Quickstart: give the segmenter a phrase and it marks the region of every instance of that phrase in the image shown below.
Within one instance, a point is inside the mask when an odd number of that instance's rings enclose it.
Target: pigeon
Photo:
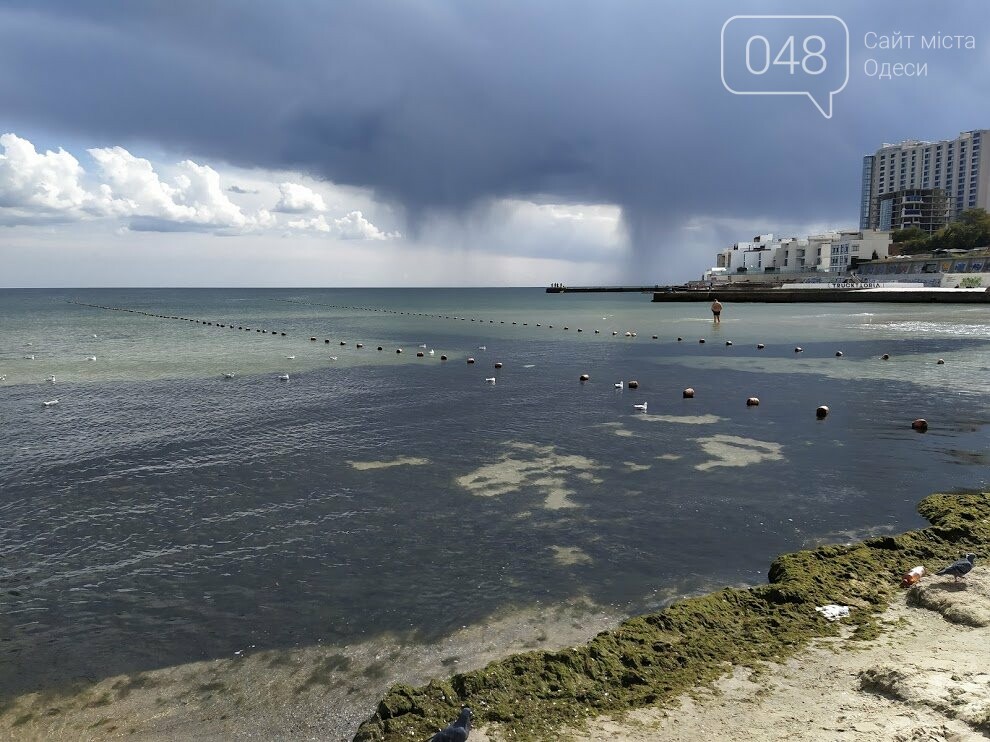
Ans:
[[[962,578],[972,570],[976,554],[968,553],[961,559],[944,568],[936,573],[936,575],[953,575],[955,582]]]
[[[472,712],[469,707],[464,707],[456,721],[436,733],[430,740],[430,742],[465,742],[468,738],[471,727]]]

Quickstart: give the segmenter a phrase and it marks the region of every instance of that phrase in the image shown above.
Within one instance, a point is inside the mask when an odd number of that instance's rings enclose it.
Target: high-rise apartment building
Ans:
[[[938,230],[964,210],[975,207],[990,209],[990,157],[986,148],[990,139],[990,129],[981,129],[961,133],[956,139],[933,142],[909,140],[896,144],[885,144],[872,155],[863,158],[860,229],[896,230],[915,225],[930,233]]]

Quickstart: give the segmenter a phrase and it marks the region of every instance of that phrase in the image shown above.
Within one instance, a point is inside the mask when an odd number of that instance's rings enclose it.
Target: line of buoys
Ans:
[[[86,304],[79,302],[68,302],[83,306],[118,311],[123,311],[157,318],[178,320],[192,322],[203,325],[234,329],[234,325],[177,316],[162,315],[123,308]],[[912,422],[912,428],[920,432],[926,432],[929,424],[922,417]],[[829,415],[829,407],[821,404],[816,410],[816,417],[821,420]],[[695,397],[695,390],[690,387],[683,389],[682,398],[691,399]],[[746,406],[759,406],[760,400],[756,397],[749,397],[746,401]],[[385,311],[395,314],[405,314],[405,312],[396,312],[392,310],[378,310],[367,308],[354,308],[366,311]],[[633,380],[625,383],[630,389],[638,389],[639,381]],[[579,379],[582,383],[590,380],[590,375],[586,373],[580,375]],[[271,329],[270,334],[286,337],[286,333]],[[633,331],[625,331],[625,337],[634,338],[637,334]],[[238,324],[237,329],[249,332],[252,328]],[[255,333],[268,334],[269,330],[255,328]],[[442,315],[429,315],[422,313],[409,313],[420,316],[439,317]],[[504,366],[501,361],[496,361],[494,365],[496,369],[500,369]],[[285,382],[289,379],[288,373],[277,377]],[[799,346],[794,348],[794,353],[801,353],[804,349]],[[226,373],[222,376],[228,379],[234,377],[234,373]],[[757,343],[757,349],[762,350],[766,347],[764,343]],[[889,360],[890,355],[886,353],[881,356],[881,360]],[[835,351],[835,357],[843,357],[843,351]],[[467,363],[472,365],[475,361],[474,357],[468,357]],[[445,354],[440,356],[440,361],[445,361],[449,358]],[[944,365],[944,359],[938,358],[937,365]],[[645,411],[645,403],[641,406],[636,404],[636,408]],[[310,336],[310,342],[317,342],[317,336]],[[732,341],[726,340],[724,344],[728,347],[733,345]],[[356,343],[355,348],[363,348],[363,343]],[[397,348],[395,353],[399,354],[403,352],[402,348]],[[89,356],[88,360],[96,361],[96,356]],[[700,337],[699,344],[703,344],[707,341]],[[424,357],[423,352],[417,352],[417,357]],[[612,336],[618,335],[618,331],[612,330]],[[346,346],[346,341],[340,341],[340,346]],[[652,339],[658,339],[658,335],[651,335]],[[379,351],[383,350],[383,346],[376,346]],[[594,334],[600,334],[600,330],[595,329]],[[684,339],[679,336],[676,341],[680,342]],[[28,358],[34,361],[34,356],[24,356]],[[468,318],[452,318],[464,321]],[[330,340],[325,338],[324,343],[329,344]],[[569,326],[564,326],[563,330],[569,330]],[[583,328],[577,328],[578,332],[583,332]],[[484,345],[478,347],[482,350],[486,349]],[[49,377],[50,381],[54,382],[54,377]],[[537,328],[543,325],[536,323]],[[553,329],[553,324],[547,326]],[[286,356],[291,359],[296,356]],[[473,317],[470,321],[476,321]],[[491,319],[489,323],[495,323]],[[500,324],[506,324],[502,320]],[[433,355],[432,349],[429,355]],[[615,386],[620,387],[621,383]]]

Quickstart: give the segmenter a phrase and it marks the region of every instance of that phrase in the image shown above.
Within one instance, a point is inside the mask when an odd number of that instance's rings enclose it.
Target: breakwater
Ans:
[[[660,290],[660,286],[655,284],[651,286],[577,286],[573,287],[567,286],[551,286],[546,288],[546,293],[648,293]]]
[[[817,289],[751,288],[741,289],[722,288],[718,289],[673,290],[654,291],[652,302],[696,302],[713,301],[716,297],[722,301],[737,303],[835,303],[839,302],[856,303],[920,303],[925,304],[990,303],[990,293],[982,290],[928,289],[835,289],[827,288]]]

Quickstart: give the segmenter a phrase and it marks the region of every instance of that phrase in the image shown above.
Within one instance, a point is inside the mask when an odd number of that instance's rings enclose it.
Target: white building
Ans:
[[[885,231],[867,230],[844,230],[803,237],[776,238],[773,234],[760,235],[747,242],[738,242],[716,254],[716,266],[706,273],[702,280],[715,283],[732,282],[762,283],[800,280],[821,273],[843,273],[859,261],[887,257],[889,253],[890,233]]]

